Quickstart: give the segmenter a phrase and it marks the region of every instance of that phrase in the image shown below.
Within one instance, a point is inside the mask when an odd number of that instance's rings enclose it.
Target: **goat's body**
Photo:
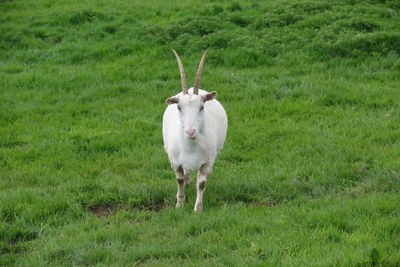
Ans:
[[[180,167],[186,170],[199,170],[205,163],[211,169],[218,154],[222,149],[226,137],[227,127],[227,118],[225,110],[217,100],[215,99],[205,102],[205,124],[203,130],[194,141],[184,136],[183,128],[179,116],[179,112],[175,105],[169,105],[165,111],[163,118],[163,132],[164,148],[169,157],[169,161],[174,169]],[[199,90],[200,95],[209,93],[207,91]],[[192,89],[190,89],[188,94],[192,94]]]

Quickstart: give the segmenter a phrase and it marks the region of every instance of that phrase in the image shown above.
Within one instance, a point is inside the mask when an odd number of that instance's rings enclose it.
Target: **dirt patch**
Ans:
[[[108,204],[104,205],[100,205],[89,208],[90,212],[91,212],[96,216],[100,218],[105,218],[109,216],[113,213],[118,209],[118,206],[113,204]]]
[[[169,207],[168,203],[166,202],[152,202],[150,203],[146,203],[139,206],[133,207],[125,207],[121,205],[115,204],[104,204],[93,206],[88,208],[88,211],[92,213],[99,218],[106,218],[110,216],[117,211],[121,209],[123,209],[129,211],[153,211],[157,212]]]
[[[143,205],[140,209],[143,210],[156,211],[160,211],[168,207],[168,204],[164,202],[158,202],[154,203],[151,203]]]

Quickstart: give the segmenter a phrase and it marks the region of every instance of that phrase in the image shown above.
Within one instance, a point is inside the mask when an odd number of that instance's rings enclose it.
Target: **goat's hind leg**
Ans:
[[[174,169],[176,175],[177,185],[177,196],[176,194],[177,200],[176,207],[178,208],[183,206],[185,198],[185,186],[186,178],[184,172],[184,171],[181,166],[179,166],[175,168]]]
[[[184,169],[185,185],[190,185],[192,180],[191,178],[190,171],[186,169]]]

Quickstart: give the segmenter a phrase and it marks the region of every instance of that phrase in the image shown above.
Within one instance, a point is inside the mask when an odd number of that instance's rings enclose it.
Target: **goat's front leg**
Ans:
[[[182,167],[181,167],[174,168],[174,170],[176,175],[177,185],[177,200],[176,207],[178,208],[183,206],[185,198],[185,185],[187,182],[189,176],[189,172],[187,170],[183,170]]]
[[[197,187],[197,191],[196,202],[194,207],[194,211],[197,212],[198,212],[202,211],[203,207],[203,194],[205,190],[206,182],[208,178],[211,173],[211,168],[207,165],[203,165],[200,169],[197,176],[197,184],[196,182]]]

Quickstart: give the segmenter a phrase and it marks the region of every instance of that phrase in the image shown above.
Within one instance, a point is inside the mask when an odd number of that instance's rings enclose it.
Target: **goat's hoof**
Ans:
[[[176,204],[176,208],[180,208],[183,207],[183,202],[177,202]]]
[[[197,203],[196,205],[195,203],[194,211],[197,212],[201,212],[203,210],[203,206],[202,203]]]

